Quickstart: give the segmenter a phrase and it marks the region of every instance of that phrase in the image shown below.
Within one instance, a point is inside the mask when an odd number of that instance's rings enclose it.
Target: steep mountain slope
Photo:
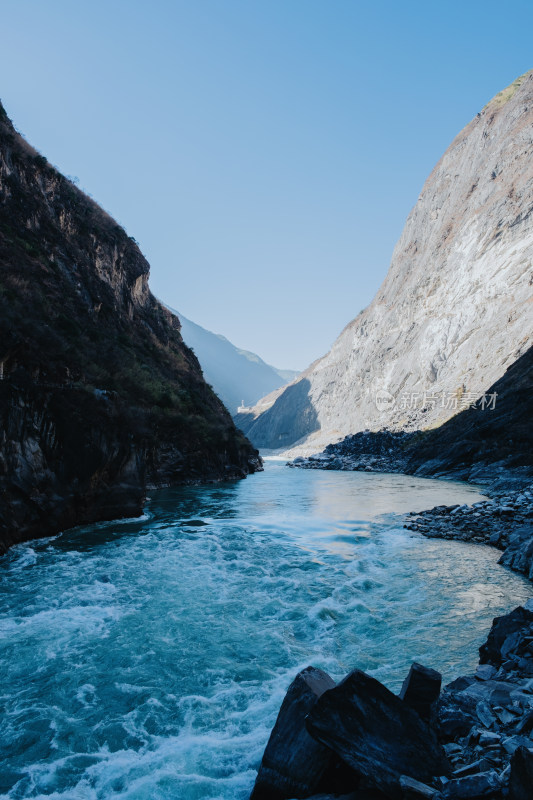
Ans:
[[[408,441],[405,450],[408,460],[408,471],[421,475],[447,475],[470,481],[489,480],[493,481],[499,477],[497,467],[505,468],[505,476],[513,474],[527,476],[530,481],[533,474],[533,427],[531,423],[533,412],[533,347],[530,347],[519,359],[510,366],[502,377],[488,389],[487,396],[496,395],[495,408],[469,408],[458,414],[438,428],[423,433]]]
[[[370,306],[345,328],[328,354],[306,370],[265,410],[265,404],[242,420],[242,427],[258,447],[286,448],[301,439],[309,451],[355,431],[385,427],[409,430],[437,425],[455,414],[502,376],[506,368],[528,349],[533,340],[533,72],[529,72],[494,98],[454,140],[426,182],[395,249],[388,275]]]
[[[256,354],[238,348],[223,336],[211,332],[184,317],[180,312],[169,309],[179,317],[181,324],[181,333],[186,344],[193,349],[200,362],[205,377],[231,413],[235,414],[239,405],[251,406],[265,395],[283,386],[296,377],[298,372],[289,370],[278,370],[265,362]]]
[[[320,455],[313,454],[309,459],[298,457],[291,465],[303,468],[363,470],[386,472],[401,472],[425,476],[446,477],[482,483],[499,492],[510,488],[530,485],[533,477],[533,429],[531,422],[533,411],[533,346],[508,368],[503,376],[489,388],[476,404],[462,411],[438,427],[422,431],[363,431],[347,436],[339,442],[330,443]]]
[[[256,452],[236,428],[222,404],[205,382],[195,355],[183,344],[177,319],[154,299],[147,286],[149,266],[135,243],[101,208],[61,175],[17,134],[0,104],[0,551],[16,541],[51,533],[74,524],[140,513],[145,486],[228,477],[241,477],[260,466]]]

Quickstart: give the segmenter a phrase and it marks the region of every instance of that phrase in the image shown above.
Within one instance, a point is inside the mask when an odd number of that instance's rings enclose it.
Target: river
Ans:
[[[402,514],[439,504],[472,503],[481,498],[476,489],[465,484],[394,475],[288,469],[272,460],[264,472],[235,483],[155,491],[141,519],[94,525],[16,547],[0,560],[0,706],[1,710],[0,797],[75,800],[247,800],[261,755],[287,686],[299,669],[313,663],[338,679],[356,666],[367,671],[397,691],[413,659],[441,670],[446,681],[475,667],[477,648],[485,639],[493,617],[508,611],[533,594],[530,583],[497,565],[498,551],[484,546],[427,539],[402,529]]]

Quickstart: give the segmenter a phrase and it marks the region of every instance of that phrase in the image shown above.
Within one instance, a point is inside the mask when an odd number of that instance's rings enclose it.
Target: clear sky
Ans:
[[[1,0],[0,95],[17,128],[60,170],[73,177],[136,238],[151,264],[151,291],[193,320],[279,367],[302,368],[325,352],[346,323],[369,303],[387,271],[395,242],[429,172],[455,135],[494,94],[532,67],[533,3],[484,0],[364,1],[353,0]]]

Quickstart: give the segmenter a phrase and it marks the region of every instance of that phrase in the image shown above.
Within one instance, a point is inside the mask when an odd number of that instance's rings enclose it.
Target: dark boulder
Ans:
[[[507,546],[499,561],[499,563],[527,576],[533,579],[533,526],[529,523],[522,526],[515,527],[512,534],[509,538]]]
[[[432,709],[439,697],[441,688],[442,678],[440,673],[430,668],[424,666],[414,661],[404,682],[399,695],[401,699],[417,712],[422,719],[429,721]]]
[[[494,619],[487,641],[480,648],[480,663],[499,667],[512,656],[519,658],[525,654],[525,649],[530,642],[524,638],[533,634],[533,611],[520,606],[508,614]]]
[[[436,707],[436,718],[438,737],[444,741],[452,741],[458,737],[465,736],[477,722],[477,700],[459,692],[446,690],[441,694]]]
[[[519,747],[514,753],[511,760],[511,767],[508,800],[530,800],[533,796],[533,752],[529,749],[525,747]]]
[[[449,774],[449,766],[446,757],[433,732],[417,713],[379,682],[361,671],[355,669],[337,687],[326,692],[318,700],[310,712],[307,721],[307,727],[312,736],[335,752],[355,771],[361,774],[370,783],[392,798],[401,798],[403,792],[399,779],[404,775],[424,783],[430,783],[433,777]]]
[[[331,757],[330,762],[324,772],[316,792],[324,792],[339,796],[347,795],[354,791],[356,786],[359,793],[367,787],[359,774],[357,773],[336,754],[330,751]]]
[[[529,734],[533,729],[533,709],[525,713],[521,719],[519,723],[516,728],[516,733],[521,734]]]
[[[287,692],[265,750],[250,800],[285,800],[289,798],[305,798],[320,790],[320,780],[331,762],[332,752],[310,736],[306,729],[305,718],[312,709],[319,697],[327,690],[335,687],[335,683],[325,672],[309,666],[297,675]]]

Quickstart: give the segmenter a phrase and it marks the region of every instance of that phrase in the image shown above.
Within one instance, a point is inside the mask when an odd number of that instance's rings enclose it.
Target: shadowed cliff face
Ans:
[[[225,408],[205,382],[196,357],[183,343],[178,319],[158,303],[148,290],[149,266],[135,243],[110,216],[53,168],[17,134],[0,105],[0,411],[2,426],[0,442],[0,548],[33,536],[47,535],[69,525],[139,513],[146,485],[241,477],[261,466],[256,452],[234,425]]]
[[[525,352],[533,341],[533,138],[533,72],[529,72],[488,104],[454,140],[427,180],[394,251],[389,272],[371,305],[345,328],[328,354],[300,375],[308,387],[307,396],[316,413],[315,434],[305,431],[307,450],[316,451],[341,436],[368,429],[414,430],[439,425],[454,414],[453,399],[471,395],[478,396],[504,374],[506,368]],[[260,401],[256,408],[257,420],[249,430],[250,439],[271,447],[279,447],[278,431],[281,427],[296,442],[300,410],[297,403],[289,410],[291,387],[286,388],[286,403]],[[445,395],[446,402],[424,404],[424,395]],[[385,408],[375,402],[379,391],[393,399]],[[274,419],[283,410],[283,425]],[[265,431],[272,431],[265,441]]]
[[[366,431],[345,437],[342,441],[329,444],[320,456],[313,456],[309,459],[296,459],[292,466],[322,469],[364,470],[383,472],[401,472],[423,476],[446,477],[487,484],[494,490],[501,491],[509,488],[529,485],[533,476],[533,429],[531,425],[533,414],[533,346],[509,367],[505,374],[482,395],[474,406],[461,412],[436,429],[412,432]]]
[[[320,429],[316,410],[310,398],[310,382],[306,378],[288,386],[278,397],[273,404],[271,414],[264,414],[255,419],[252,415],[238,414],[235,418],[240,428],[250,436],[258,447],[273,448],[279,448],[288,447],[299,439]]]
[[[421,475],[451,475],[472,481],[494,477],[494,466],[498,465],[512,471],[529,475],[533,474],[533,428],[531,422],[533,418],[533,346],[528,351],[509,367],[504,376],[488,389],[487,395],[497,395],[494,408],[482,410],[478,407],[465,410],[438,428],[414,437],[412,445],[406,448],[410,456],[408,470]]]

